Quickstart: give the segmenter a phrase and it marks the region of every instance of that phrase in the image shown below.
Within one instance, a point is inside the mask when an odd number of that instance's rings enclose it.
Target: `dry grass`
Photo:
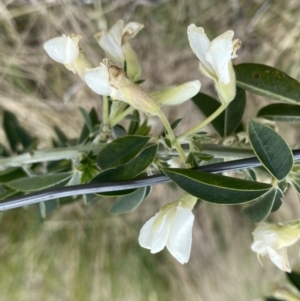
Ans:
[[[199,301],[234,300],[245,301],[269,292],[284,275],[266,260],[264,268],[259,265],[255,255],[250,252],[251,234],[254,225],[240,215],[240,208],[217,206],[203,203],[195,209],[196,218],[191,261],[182,267],[165,251],[154,256],[138,246],[137,240],[139,228],[164,202],[171,201],[176,192],[166,193],[166,188],[158,187],[153,202],[147,201],[134,212],[121,217],[112,217],[106,211],[108,204],[100,203],[91,207],[84,207],[80,204],[63,207],[42,224],[35,217],[35,207],[7,212],[1,222],[0,245],[0,290],[1,300],[147,300],[195,300]],[[42,148],[50,146],[53,125],[57,125],[71,137],[76,137],[83,121],[76,107],[81,106],[88,108],[95,106],[100,113],[101,106],[97,97],[81,84],[78,78],[48,58],[42,48],[44,41],[56,36],[75,32],[83,36],[84,48],[95,65],[103,58],[103,54],[94,41],[93,34],[121,18],[138,21],[145,24],[145,28],[132,43],[141,58],[146,91],[198,78],[202,79],[202,91],[213,94],[213,87],[199,73],[196,60],[187,43],[186,28],[191,23],[204,26],[209,36],[213,37],[229,28],[235,30],[236,36],[244,43],[236,63],[248,61],[266,63],[282,69],[297,78],[300,66],[298,1],[231,0],[223,1],[196,0],[168,1],[156,6],[134,5],[133,1],[110,1],[103,4],[99,0],[89,5],[74,1],[0,1],[0,2],[0,108],[12,110],[24,126],[40,138]],[[199,120],[200,115],[194,112],[192,105],[186,105],[168,110],[170,120],[187,115],[186,126]],[[274,215],[275,220],[298,218],[299,214],[296,195],[292,195],[278,214]],[[260,98],[253,107],[250,97],[246,116],[250,115],[266,102]],[[291,136],[289,141],[297,141],[298,136]],[[4,134],[0,131],[0,140],[4,142]],[[295,255],[291,262],[298,263]],[[65,103],[64,98],[71,98]]]

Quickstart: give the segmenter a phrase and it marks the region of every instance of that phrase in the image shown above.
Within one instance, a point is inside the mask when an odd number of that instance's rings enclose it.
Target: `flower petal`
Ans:
[[[144,25],[136,22],[130,22],[124,27],[122,41],[122,45],[124,44],[130,39],[136,36],[137,33],[142,29],[143,29]]]
[[[188,30],[187,30],[189,42],[191,47],[193,51],[205,68],[212,72],[213,72],[213,69],[209,62],[207,61],[205,56],[206,52],[208,49],[210,44],[210,40],[207,37],[202,27],[197,27],[193,24],[192,24],[188,26]]]
[[[218,78],[218,82],[225,84],[227,84],[231,81],[229,69],[228,65],[231,61],[231,57],[233,52],[233,44],[232,40],[234,33],[233,31],[229,30],[216,38],[212,41],[205,55],[206,60],[212,67]]]
[[[163,90],[154,92],[149,95],[159,104],[166,105],[178,105],[190,99],[198,93],[201,87],[201,84],[199,80],[194,80],[196,81],[191,81],[181,85],[177,86],[170,87]]]
[[[79,51],[78,42],[76,45],[76,42],[69,37],[67,37],[64,35],[61,37],[57,37],[52,39],[48,41],[44,44],[44,48],[48,55],[55,61],[64,64],[72,63],[78,56],[79,55]]]
[[[122,37],[124,25],[124,22],[120,19],[110,30],[109,32],[105,31],[98,33],[94,36],[100,46],[105,52],[108,58],[110,59],[119,66],[123,68],[124,62],[124,56],[123,51],[121,47],[122,43]]]
[[[282,250],[277,250],[277,252],[273,249],[269,247],[267,247],[267,251],[270,258],[273,263],[280,269],[287,272],[291,272],[291,270],[287,256],[286,249],[287,248],[280,249]]]
[[[89,88],[93,90],[96,93],[100,95],[110,95],[111,91],[111,88],[109,82],[109,74],[107,68],[104,64],[101,63],[99,67],[91,69],[86,68],[85,70],[84,79]]]
[[[151,249],[152,247],[153,238],[154,238],[153,224],[158,214],[156,214],[156,215],[149,219],[143,226],[140,231],[139,237],[138,239],[140,246],[147,249]]]
[[[172,222],[172,226],[169,234],[169,238],[167,242],[167,247],[170,253],[182,264],[186,263],[189,259],[190,255],[192,240],[192,229],[194,220],[194,216],[191,210],[181,207],[179,204],[177,208],[176,214]]]
[[[155,230],[153,242],[152,241],[151,253],[156,253],[160,251],[165,247],[168,240],[169,235],[171,226],[172,225],[172,221],[176,212],[176,207],[174,207],[170,209],[164,214],[163,215],[162,220],[160,221],[158,225],[154,225],[154,230]],[[156,217],[160,219],[160,216]]]
[[[118,20],[111,28],[109,31],[109,33],[114,40],[121,46],[121,43],[124,30],[124,21],[122,20]]]

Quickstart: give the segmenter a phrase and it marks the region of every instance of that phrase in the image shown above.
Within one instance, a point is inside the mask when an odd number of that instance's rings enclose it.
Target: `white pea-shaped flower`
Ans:
[[[283,224],[273,224],[265,223],[260,225],[253,231],[254,241],[251,246],[252,251],[256,252],[258,256],[263,256],[268,255],[271,261],[280,269],[287,272],[291,272],[291,270],[287,255],[287,247],[288,247],[296,243],[300,237],[300,221],[290,221]]]
[[[59,37],[54,38],[45,42],[44,47],[45,50],[50,57],[50,58],[59,63],[64,64],[67,69],[78,75],[82,78],[84,74],[84,68],[90,68],[91,66],[90,62],[87,59],[85,55],[79,45],[79,41],[83,38],[79,35],[74,34],[69,36],[63,35]]]
[[[96,93],[100,95],[109,96],[114,100],[119,100],[127,103],[136,109],[141,111],[150,115],[157,115],[160,110],[161,105],[177,105],[191,98],[199,92],[201,85],[198,80],[189,82],[179,86],[166,89],[149,95],[138,85],[131,80],[123,70],[110,61],[106,60],[103,60],[99,67],[91,69],[86,69],[85,72],[84,79],[87,85]]]
[[[161,251],[166,246],[171,255],[177,259],[182,264],[187,263],[190,257],[192,241],[192,229],[194,220],[194,216],[192,210],[198,198],[185,194],[179,201],[165,205],[157,214],[146,222],[140,231],[139,240],[139,244],[143,247],[151,250],[151,253],[156,253]]]
[[[124,63],[126,60],[127,72],[128,76],[133,80],[137,80],[141,74],[141,68],[137,56],[135,52],[132,48],[129,42],[130,39],[136,36],[136,35],[145,25],[135,22],[130,22],[125,25],[123,20],[119,20],[109,31],[102,31],[96,34],[95,37],[97,41],[100,46],[105,52],[107,57],[115,63],[119,68],[124,68]]]
[[[236,84],[235,75],[231,60],[237,57],[236,52],[240,47],[241,43],[239,39],[233,40],[234,32],[230,30],[227,31],[211,41],[207,37],[203,28],[201,27],[197,27],[193,24],[188,26],[187,32],[191,48],[200,61],[200,69],[205,75],[214,80],[217,92],[222,103],[226,104],[234,99],[236,92]]]

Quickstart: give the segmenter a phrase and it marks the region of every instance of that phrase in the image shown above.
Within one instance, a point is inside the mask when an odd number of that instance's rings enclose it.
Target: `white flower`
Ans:
[[[189,99],[199,92],[201,85],[198,80],[189,82],[180,86],[171,88],[148,95],[141,87],[130,80],[123,70],[110,61],[104,60],[99,67],[91,69],[86,69],[84,77],[86,84],[96,93],[100,95],[109,96],[114,100],[119,100],[127,103],[136,109],[151,115],[156,115],[160,110],[160,106],[163,104],[169,105],[181,103]]]
[[[280,269],[287,272],[292,272],[288,260],[286,247],[293,245],[300,237],[300,225],[299,221],[290,221],[284,224],[271,224],[265,223],[260,225],[253,231],[254,241],[251,246],[252,251],[256,252],[259,256],[263,256],[268,255],[272,262]]]
[[[134,80],[138,79],[141,74],[141,68],[136,54],[129,44],[128,40],[134,37],[145,25],[135,22],[131,22],[125,25],[123,20],[119,20],[109,31],[103,31],[96,34],[95,37],[97,41],[100,46],[105,52],[107,57],[115,63],[119,68],[124,68],[124,63],[126,60],[127,66],[127,72],[129,77]]]
[[[188,262],[190,255],[192,240],[192,231],[194,216],[191,210],[192,210],[197,200],[195,197],[185,194],[178,202],[170,203],[165,206],[153,217],[145,223],[140,232],[139,239],[139,244],[143,247],[151,250],[151,253],[156,253],[161,251],[166,246],[170,253],[182,264]]]
[[[234,97],[236,92],[235,83],[235,74],[233,68],[231,59],[236,58],[236,50],[240,48],[241,43],[239,39],[233,40],[234,32],[230,30],[224,33],[211,41],[207,37],[202,27],[197,27],[193,24],[190,24],[187,31],[191,48],[200,61],[200,70],[207,76],[215,81],[217,91],[219,95],[220,99],[223,103],[229,103]]]
[[[91,65],[84,54],[79,45],[79,41],[83,38],[79,35],[74,34],[70,36],[63,35],[59,37],[54,38],[48,41],[44,44],[44,48],[48,55],[55,61],[59,63],[64,64],[66,68],[76,74],[76,73],[81,77],[83,77],[85,67],[91,67]]]

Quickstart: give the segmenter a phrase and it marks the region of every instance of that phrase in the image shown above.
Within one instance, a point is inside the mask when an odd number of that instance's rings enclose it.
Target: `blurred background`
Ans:
[[[175,200],[181,192],[165,185],[154,188],[152,196],[133,212],[120,216],[112,216],[107,211],[112,201],[108,199],[89,206],[79,202],[61,207],[43,222],[39,219],[34,206],[6,212],[0,222],[0,300],[131,300],[191,300],[204,301],[257,300],[260,296],[269,295],[285,276],[268,259],[263,260],[263,268],[250,248],[254,224],[240,214],[240,207],[220,206],[202,203],[194,209],[195,219],[191,257],[187,264],[181,266],[166,250],[154,255],[139,246],[137,239],[141,226],[166,203]],[[23,126],[40,140],[39,148],[51,147],[51,140],[54,135],[53,126],[58,126],[71,138],[76,138],[84,121],[78,110],[79,105],[87,110],[93,107],[101,114],[101,103],[98,96],[91,92],[78,77],[50,59],[43,50],[43,43],[56,36],[75,33],[81,35],[83,48],[96,67],[105,56],[93,37],[96,32],[109,28],[119,19],[143,23],[145,27],[130,43],[139,55],[143,70],[144,90],[150,91],[200,78],[202,85],[201,92],[216,96],[211,82],[201,75],[198,69],[198,61],[190,49],[186,32],[188,25],[192,23],[205,28],[207,34],[211,39],[231,28],[243,43],[235,63],[252,62],[270,65],[282,70],[298,80],[300,75],[300,35],[300,1],[269,0],[173,0],[75,1],[1,0],[0,5],[0,111],[7,110],[14,112]],[[183,117],[184,128],[194,124],[203,118],[189,102],[165,111],[171,121]],[[298,196],[291,190],[280,211],[270,216],[270,221],[281,221],[299,218]],[[252,96],[248,97],[245,121],[270,100]],[[295,146],[299,140],[299,131],[286,127],[281,127],[287,141]],[[292,267],[299,264],[298,245],[288,250]],[[163,127],[156,118],[151,118],[152,125],[159,129]],[[4,134],[0,128],[0,142],[7,145]]]

